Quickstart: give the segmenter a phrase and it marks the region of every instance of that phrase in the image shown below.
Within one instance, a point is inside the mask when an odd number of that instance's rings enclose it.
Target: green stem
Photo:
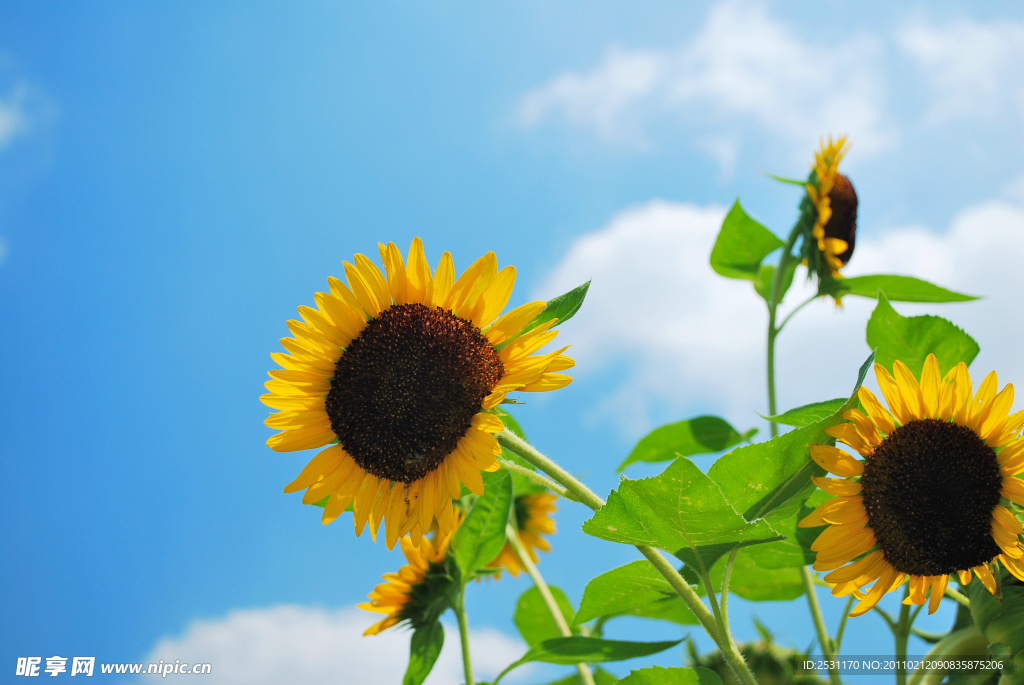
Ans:
[[[541,485],[562,497],[569,500],[576,501],[574,496],[565,488],[539,473],[523,467],[516,463],[499,457],[498,460],[502,467],[509,471],[517,473],[526,477],[535,483]]]
[[[781,332],[782,330],[794,315],[806,306],[819,298],[819,294],[815,294],[804,301],[790,312],[777,327],[776,332]]]
[[[841,645],[846,625],[855,600],[856,599],[855,595],[851,594],[848,600],[841,619],[833,644],[835,654],[838,655]]]
[[[738,552],[738,548],[734,548],[730,553],[726,563],[721,589],[721,609],[724,621],[725,632],[729,632],[729,624],[727,607],[729,586],[734,565]]]
[[[950,598],[969,609],[971,607],[969,598],[964,595],[960,592],[950,587],[947,587],[944,595]]]
[[[520,563],[530,576],[546,605],[561,635],[565,637],[570,637],[572,633],[549,587],[546,583],[519,537],[518,532],[510,523],[506,528],[506,539],[515,552]],[[595,685],[593,674],[589,666],[581,662],[577,667],[581,682],[585,685]]]
[[[901,604],[899,616],[894,630],[896,665],[896,681],[897,685],[906,685],[907,678],[906,663],[907,647],[912,621],[910,611],[910,605],[906,604]],[[909,585],[905,591],[905,599],[909,594]]]
[[[836,656],[835,646],[828,634],[814,585],[814,577],[807,566],[800,567],[801,577],[819,643],[821,647],[823,657],[829,664],[829,680],[834,685],[841,685],[841,680],[838,669],[834,663]]]
[[[744,660],[731,636],[721,634],[715,618],[688,583],[657,549],[646,545],[635,546],[668,581],[722,651],[723,656],[741,682],[747,685],[756,685],[756,680]],[[496,435],[499,444],[525,459],[559,483],[574,495],[574,499],[596,511],[605,506],[605,501],[552,460],[506,429]]]
[[[468,622],[464,606],[465,584],[463,584],[460,589],[456,605],[454,609],[457,618],[460,635],[464,674],[466,681],[466,685],[475,685],[470,655]]]
[[[772,279],[768,301],[769,318],[767,336],[767,372],[769,416],[776,416],[777,410],[775,383],[775,339],[782,326],[776,327],[777,310],[781,297],[781,285],[785,272],[792,257],[791,252],[794,245],[801,232],[799,220],[791,231],[786,243]],[[778,424],[772,420],[770,426],[771,437],[776,437],[778,433]]]

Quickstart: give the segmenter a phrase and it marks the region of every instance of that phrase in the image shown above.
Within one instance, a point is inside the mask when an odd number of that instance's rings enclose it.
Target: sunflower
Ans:
[[[534,564],[540,561],[535,549],[549,552],[551,548],[549,542],[541,534],[551,535],[555,533],[555,524],[550,516],[556,509],[556,495],[548,493],[537,493],[515,497],[514,506],[519,538]],[[491,569],[507,569],[513,576],[517,576],[524,569],[515,550],[510,543],[506,542],[499,555],[485,566]]]
[[[401,547],[408,563],[396,573],[384,574],[383,579],[388,582],[377,585],[368,596],[371,601],[357,605],[361,609],[388,615],[366,630],[363,635],[375,635],[404,621],[416,628],[436,620],[447,607],[447,596],[454,584],[453,576],[446,564],[447,551],[452,535],[451,531],[447,536],[435,536],[433,540],[424,537],[417,548],[409,537],[401,538]]]
[[[383,520],[389,549],[407,533],[416,546],[436,521],[442,538],[455,527],[452,499],[460,497],[462,484],[478,496],[485,492],[481,472],[498,470],[500,449],[495,436],[505,425],[492,411],[513,391],[535,392],[559,389],[572,381],[560,372],[575,365],[562,349],[541,355],[532,354],[555,338],[554,319],[523,332],[547,304],[533,301],[498,317],[510,298],[516,272],[510,265],[498,271],[494,252],[486,253],[456,279],[451,255],[446,251],[432,274],[419,237],[412,241],[407,265],[395,244],[379,245],[386,276],[366,257],[357,253],[353,264],[343,263],[349,285],[329,277],[330,293],[316,293],[316,308],[299,306],[302,321],[287,322],[294,337],[281,339],[286,352],[270,355],[283,368],[270,371],[263,402],[278,411],[266,419],[266,425],[280,431],[266,442],[273,450],[285,452],[324,447],[285,489],[286,494],[305,489],[304,504],[326,501],[322,519],[327,525],[352,505],[357,536],[368,523],[374,540]]]
[[[992,594],[997,585],[990,566],[997,559],[1014,576],[1024,580],[1024,547],[1018,538],[1024,529],[1003,499],[1024,507],[1024,482],[1014,477],[1024,471],[1024,438],[1017,436],[1024,423],[1024,412],[1007,415],[1014,399],[1012,384],[997,393],[996,372],[987,375],[975,394],[966,365],[962,362],[942,378],[935,355],[928,355],[919,381],[903,362],[895,361],[892,375],[878,363],[874,369],[888,409],[865,387],[857,392],[866,413],[853,408],[842,415],[847,421],[825,431],[864,456],[863,462],[829,445],[810,445],[810,454],[816,463],[841,478],[813,478],[817,487],[834,496],[798,523],[802,527],[828,526],[810,547],[817,553],[814,569],[829,572],[825,577],[836,597],[856,593],[861,600],[850,616],[865,614],[885,595],[909,579],[908,604],[923,604],[930,593],[929,613],[936,611],[951,576],[956,575],[966,585],[975,574]],[[871,591],[862,590],[874,581]]]
[[[847,151],[846,140],[845,135],[837,140],[822,141],[820,150],[816,154],[811,176],[805,187],[809,203],[805,204],[805,209],[814,213],[810,239],[804,239],[803,252],[811,271],[821,278],[841,278],[840,270],[849,260],[852,255],[855,242],[858,199],[852,184],[846,176],[838,173],[839,163]]]

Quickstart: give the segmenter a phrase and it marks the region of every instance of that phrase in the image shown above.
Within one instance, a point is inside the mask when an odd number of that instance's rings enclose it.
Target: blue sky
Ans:
[[[280,492],[308,457],[270,452],[258,397],[287,320],[356,252],[375,255],[377,242],[423,238],[431,262],[450,249],[460,270],[488,249],[519,270],[513,304],[551,296],[593,277],[592,298],[559,337],[579,360],[572,387],[531,399],[519,414],[535,443],[605,494],[616,484],[614,468],[644,431],[668,421],[713,411],[745,429],[764,411],[763,314],[747,284],[717,281],[705,264],[720,216],[738,195],[751,212],[781,234],[791,225],[798,196],[760,174],[803,175],[819,136],[849,132],[853,146],[843,166],[860,193],[859,240],[850,273],[906,272],[988,297],[972,305],[897,308],[947,315],[982,344],[975,371],[999,370],[1001,381],[1024,382],[1017,295],[1024,284],[1016,259],[1024,245],[1024,18],[1018,5],[782,3],[523,3],[486,8],[460,3],[374,5],[197,3],[21,4],[6,7],[0,27],[0,289],[3,500],[0,669],[24,655],[95,655],[99,661],[132,661],[195,649],[197,619],[215,632],[294,619],[293,635],[364,626],[350,611],[402,557],[353,534],[349,517],[322,528],[317,512]],[[779,340],[782,406],[844,394],[867,352],[862,333],[870,304],[851,302],[843,312],[811,306]],[[586,514],[565,503],[544,574],[577,601],[587,578],[635,558],[635,553],[575,533]],[[473,588],[471,621],[496,654],[516,657],[510,613],[524,582]],[[779,607],[736,603],[734,621],[741,639],[754,638],[750,611],[773,623],[783,640],[803,647],[811,641],[810,621],[784,619]],[[865,617],[850,638],[862,653],[889,653],[873,618]],[[660,627],[637,621],[620,629],[654,637]],[[825,599],[832,626],[841,609]]]

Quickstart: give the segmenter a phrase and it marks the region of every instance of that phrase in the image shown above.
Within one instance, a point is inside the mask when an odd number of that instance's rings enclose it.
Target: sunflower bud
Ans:
[[[855,246],[858,199],[855,189],[847,176],[837,173],[832,191],[829,196],[830,200],[831,216],[824,226],[824,237],[846,242],[846,249],[834,256],[845,266],[852,255]]]

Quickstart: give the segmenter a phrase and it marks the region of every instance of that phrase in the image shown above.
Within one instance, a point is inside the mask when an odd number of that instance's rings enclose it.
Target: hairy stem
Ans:
[[[465,588],[465,584],[462,584],[454,610],[457,618],[460,636],[464,674],[466,681],[466,685],[475,685],[470,655],[469,636],[468,622],[464,606]]]

